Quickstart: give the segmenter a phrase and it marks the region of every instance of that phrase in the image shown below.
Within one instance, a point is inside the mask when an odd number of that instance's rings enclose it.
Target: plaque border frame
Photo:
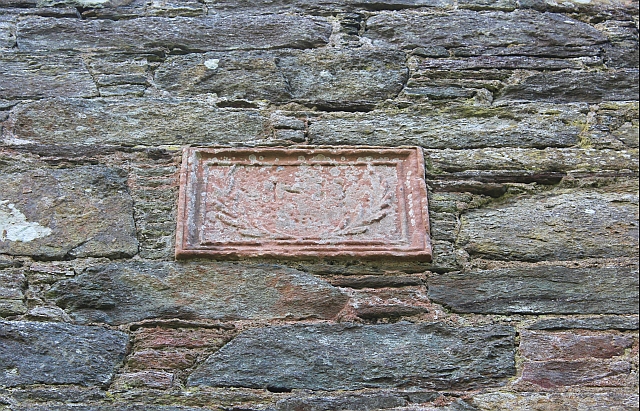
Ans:
[[[316,146],[301,145],[285,147],[187,147],[183,149],[179,188],[175,254],[175,259],[183,259],[193,257],[211,257],[215,259],[234,259],[256,257],[299,259],[319,258],[324,259],[347,259],[382,260],[387,259],[430,262],[432,258],[427,192],[425,178],[424,157],[422,148],[413,146],[388,147],[370,146]],[[409,170],[411,193],[403,192],[405,205],[408,201],[417,201],[408,197],[418,194],[417,199],[419,215],[415,219],[416,223],[411,236],[411,247],[399,247],[392,245],[375,247],[357,246],[333,248],[328,244],[317,244],[296,249],[290,246],[285,248],[271,247],[264,245],[251,246],[243,245],[213,246],[207,248],[190,246],[188,239],[189,230],[197,230],[189,216],[197,211],[196,199],[192,188],[198,184],[198,156],[232,153],[260,155],[260,152],[282,152],[285,156],[312,155],[327,153],[337,155],[358,155],[362,157],[392,155],[404,157],[402,161],[403,167]]]

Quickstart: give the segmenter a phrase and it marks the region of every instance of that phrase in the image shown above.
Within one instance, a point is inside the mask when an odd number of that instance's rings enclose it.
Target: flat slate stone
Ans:
[[[423,13],[413,11],[383,12],[367,20],[367,30],[364,35],[371,39],[375,45],[397,45],[405,49],[413,49],[419,47],[434,47],[438,46],[450,49],[458,56],[509,55],[523,56],[570,57],[599,55],[600,51],[598,45],[607,42],[607,38],[604,34],[587,24],[570,18],[563,14],[541,13],[531,10],[519,10],[507,13],[498,11],[476,12],[465,10],[443,12]]]
[[[115,258],[130,257],[137,253],[138,245],[133,217],[133,204],[126,185],[126,176],[121,170],[102,166],[83,166],[69,169],[39,169],[25,172],[0,174],[0,224],[0,253],[46,258],[110,257]]]
[[[501,260],[537,261],[552,260],[568,260],[586,258],[604,258],[629,257],[637,254],[638,246],[638,194],[575,190],[575,191],[516,198],[501,205],[475,210],[462,216],[458,242],[470,255]]]
[[[570,268],[562,266],[538,266],[534,267],[519,267],[435,275],[430,275],[428,279],[428,297],[434,302],[445,305],[456,312],[495,314],[621,314],[638,313],[638,267],[621,267],[609,266],[590,268]]]
[[[66,145],[121,145],[128,146],[143,145],[224,144],[262,140],[266,135],[267,120],[256,110],[233,110],[219,109],[211,104],[195,100],[155,98],[99,99],[55,98],[22,105],[16,108],[4,126],[3,135],[5,144]],[[79,117],[83,119],[82,124],[78,124]]]
[[[604,330],[639,330],[639,320],[638,316],[626,316],[622,317],[616,316],[606,315],[602,316],[583,318],[547,318],[541,319],[526,327],[532,330],[550,330],[573,329]]]
[[[366,388],[421,387],[432,389],[452,389],[459,390],[500,385],[515,374],[514,359],[514,328],[506,326],[454,327],[437,324],[419,324],[398,323],[386,325],[365,326],[351,325],[305,325],[266,327],[244,332],[211,356],[190,375],[187,386],[245,387],[278,390],[302,389],[321,390],[352,390]]]
[[[184,95],[195,95],[205,93],[215,93],[219,96],[232,99],[267,100],[278,102],[296,101],[312,106],[337,109],[371,106],[380,101],[395,97],[401,90],[408,76],[404,53],[390,50],[340,50],[312,49],[308,50],[214,52],[199,55],[190,55],[171,57],[155,72],[155,84],[160,88]]]
[[[20,20],[17,26],[17,35],[20,39],[19,51],[79,50],[84,51],[104,50],[125,51],[143,51],[148,52],[155,49],[174,49],[193,52],[204,51],[243,49],[306,48],[326,45],[332,30],[331,24],[322,18],[280,14],[276,15],[251,15],[241,14],[226,18],[216,16],[199,18],[183,17],[166,18],[156,17],[146,17],[118,20],[89,20],[36,17],[28,17]]]
[[[586,119],[579,106],[571,105],[546,105],[537,104],[512,107],[495,107],[491,108],[460,105],[450,105],[445,108],[427,105],[392,111],[377,110],[366,113],[328,113],[309,120],[309,139],[311,144],[326,145],[382,145],[386,146],[415,145],[433,149],[465,149],[489,147],[510,147],[529,148],[562,147],[574,146],[584,129],[574,123]]]
[[[586,410],[600,411],[623,410],[632,410],[638,408],[639,394],[610,390],[606,392],[591,392],[579,387],[578,389],[570,392],[497,392],[480,394],[473,397],[471,404],[481,411],[539,409]]]
[[[60,96],[67,97],[98,97],[98,91],[96,85],[81,59],[75,56],[64,56],[44,54],[0,53],[0,76],[3,80],[0,84],[0,99],[35,99]]]
[[[58,323],[18,322],[0,321],[0,385],[11,387],[33,384],[77,384],[87,386],[94,385],[104,387],[111,381],[116,368],[124,358],[128,342],[127,334],[98,327],[89,327]]]
[[[623,70],[602,72],[577,72],[565,71],[554,73],[547,72],[534,75],[517,84],[507,86],[500,92],[496,102],[511,101],[541,101],[558,103],[577,102],[598,103],[604,101],[629,101],[638,100],[639,96],[638,81],[638,69]]]
[[[300,258],[308,257],[385,258],[431,261],[431,249],[422,149],[415,147],[398,148],[309,147],[294,148],[218,149],[193,148],[184,150],[181,174],[176,237],[176,257],[205,256],[228,257],[265,256]]]
[[[7,317],[9,316],[23,314],[27,312],[26,300],[24,294],[27,287],[27,281],[22,269],[7,269],[3,270],[0,270],[0,317]]]
[[[128,262],[103,265],[90,268],[75,278],[57,282],[46,295],[59,306],[64,308],[79,323],[101,322],[111,324],[119,324],[157,318],[210,319],[230,320],[249,319],[263,320],[279,318],[303,319],[308,318],[331,319],[341,311],[349,298],[335,287],[306,273],[276,265],[248,265],[227,263],[185,264],[157,262]]]

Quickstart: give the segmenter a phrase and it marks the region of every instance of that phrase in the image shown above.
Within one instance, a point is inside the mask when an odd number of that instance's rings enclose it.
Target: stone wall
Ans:
[[[0,410],[456,410],[638,410],[638,1],[628,0],[325,0],[0,0]],[[432,263],[309,260],[173,261],[180,150],[187,146],[283,146],[292,145],[419,145],[425,149],[434,258]]]

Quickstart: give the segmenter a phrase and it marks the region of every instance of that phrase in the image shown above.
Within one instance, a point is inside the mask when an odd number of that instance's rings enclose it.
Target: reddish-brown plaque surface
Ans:
[[[426,191],[422,150],[418,148],[297,147],[246,149],[220,148],[189,148],[184,150],[181,174],[176,249],[176,257],[196,256],[239,257],[245,256],[306,257],[396,258],[427,261],[431,259]]]

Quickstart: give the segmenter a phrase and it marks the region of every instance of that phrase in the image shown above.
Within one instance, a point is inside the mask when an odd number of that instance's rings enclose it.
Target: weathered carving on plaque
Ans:
[[[419,148],[384,149],[378,148],[352,148],[302,147],[298,148],[224,149],[186,149],[183,160],[176,255],[180,257],[191,255],[240,256],[262,255],[287,257],[324,256],[380,257],[392,256],[426,260],[430,259],[426,194],[422,154]]]

